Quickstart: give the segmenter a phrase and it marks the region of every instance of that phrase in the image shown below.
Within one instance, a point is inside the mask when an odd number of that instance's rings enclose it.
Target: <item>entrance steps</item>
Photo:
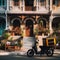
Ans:
[[[35,37],[24,37],[23,40],[23,46],[24,50],[26,50],[27,52],[27,50],[32,48],[33,45],[34,47],[35,41]]]
[[[35,40],[35,37],[24,37],[23,40],[23,50],[26,51],[27,51],[33,47],[31,46],[34,46],[36,38]],[[43,38],[46,38],[48,36],[38,36],[38,41],[39,39],[38,44],[38,46],[42,46],[43,44]]]

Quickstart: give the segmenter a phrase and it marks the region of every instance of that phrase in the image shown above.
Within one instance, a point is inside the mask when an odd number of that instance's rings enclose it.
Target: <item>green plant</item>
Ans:
[[[43,26],[43,22],[44,21],[40,20],[39,23],[42,27]]]
[[[18,41],[18,46],[21,47],[22,47],[22,41],[20,41],[19,43]]]
[[[46,30],[47,33],[50,33],[50,30]]]
[[[5,48],[5,44],[3,43],[2,42],[0,49],[4,50]]]
[[[4,33],[3,35],[4,39],[8,39],[9,36],[11,36],[7,33]]]
[[[36,28],[35,30],[35,34],[38,35],[38,29]]]
[[[10,34],[6,32],[2,34],[4,35],[3,36],[5,40],[5,45],[4,46],[6,51],[6,43],[10,35]]]
[[[9,40],[11,43],[13,39],[13,38],[12,36]]]

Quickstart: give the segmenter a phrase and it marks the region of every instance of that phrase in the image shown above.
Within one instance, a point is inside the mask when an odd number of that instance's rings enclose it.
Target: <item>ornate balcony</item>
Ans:
[[[59,15],[60,13],[60,5],[58,8],[57,6],[53,6],[52,14],[56,15],[54,14]]]

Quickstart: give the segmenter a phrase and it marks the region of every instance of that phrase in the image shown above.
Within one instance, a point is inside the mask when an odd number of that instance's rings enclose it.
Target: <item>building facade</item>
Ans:
[[[2,19],[5,20],[5,24],[4,22],[5,26],[4,24],[4,30],[5,28],[8,29],[12,30],[13,28],[13,30],[17,27],[19,27],[21,31],[20,30],[20,34],[23,34],[25,36],[31,36],[29,37],[34,36],[35,33],[36,35],[38,31],[38,34],[42,36],[44,32],[44,35],[48,35],[50,31],[50,33],[51,33],[56,30],[60,31],[59,30],[60,22],[59,23],[60,17],[60,11],[59,13],[60,9],[60,0],[29,0],[31,1],[25,0],[0,0],[1,4],[0,2],[0,7],[2,7],[0,10],[0,14],[0,15],[4,18]],[[4,15],[5,17],[6,18],[3,17]],[[2,22],[1,25],[3,24]],[[3,10],[1,10],[2,8]],[[2,12],[1,11],[2,11],[4,12]],[[2,15],[1,14],[2,13]]]
[[[6,12],[5,14],[7,7],[7,0],[0,0],[0,34],[1,36],[6,27]]]

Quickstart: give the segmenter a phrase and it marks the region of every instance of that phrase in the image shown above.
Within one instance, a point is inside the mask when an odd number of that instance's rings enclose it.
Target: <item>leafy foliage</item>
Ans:
[[[3,36],[5,39],[9,39],[8,38],[10,35],[7,33],[4,33]]]

